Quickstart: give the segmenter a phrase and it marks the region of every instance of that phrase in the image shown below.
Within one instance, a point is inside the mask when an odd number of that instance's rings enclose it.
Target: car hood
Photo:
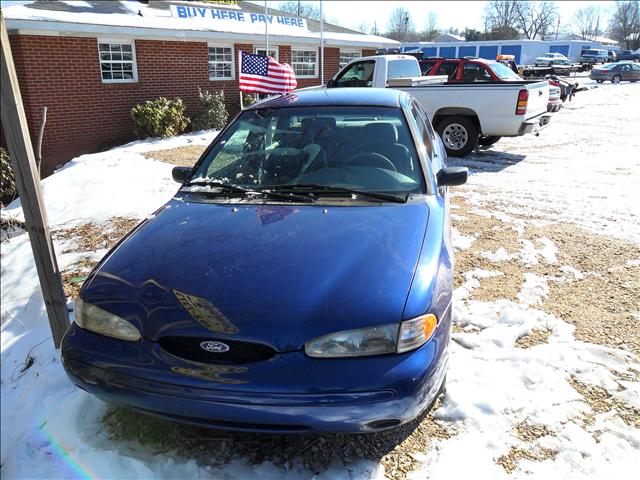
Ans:
[[[98,267],[81,292],[83,299],[132,322],[140,328],[144,337],[154,341],[166,336],[198,336],[203,338],[248,340],[266,343],[281,351],[299,350],[307,340],[330,332],[400,321],[428,223],[429,208],[426,203],[388,204],[370,204],[364,206],[255,205],[190,202],[174,199],[122,241]]]

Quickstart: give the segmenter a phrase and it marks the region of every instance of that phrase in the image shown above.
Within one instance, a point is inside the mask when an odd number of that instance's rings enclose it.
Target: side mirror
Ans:
[[[192,170],[190,167],[177,166],[172,169],[172,176],[174,181],[181,184],[185,182],[191,174]]]
[[[445,167],[438,171],[436,175],[437,185],[439,187],[452,186],[456,186],[461,185],[467,182],[468,176],[468,169],[465,167]]]
[[[332,79],[330,79],[326,84],[326,88],[335,88],[335,81]]]

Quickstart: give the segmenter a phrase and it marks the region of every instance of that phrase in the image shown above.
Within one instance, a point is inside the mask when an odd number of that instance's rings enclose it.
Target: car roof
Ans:
[[[421,59],[420,62],[425,62],[448,61],[458,61],[460,62],[465,61],[469,61],[482,63],[487,64],[496,63],[496,60],[490,60],[478,57],[470,57],[456,58],[434,57],[426,57],[428,58]]]
[[[318,87],[320,88],[296,90],[276,97],[268,98],[247,108],[248,110],[265,108],[284,107],[327,106],[369,106],[400,107],[402,98],[409,95],[402,91],[394,89],[368,88],[334,88]]]

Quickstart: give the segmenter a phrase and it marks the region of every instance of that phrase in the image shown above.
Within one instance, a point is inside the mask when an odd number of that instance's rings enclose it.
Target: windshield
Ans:
[[[582,54],[585,55],[598,55],[600,52],[597,50],[587,50]]]
[[[245,111],[229,128],[192,175],[192,182],[216,182],[255,190],[298,185],[311,185],[351,189],[369,192],[410,193],[425,193],[425,183],[413,140],[402,112],[396,108],[353,106],[331,106],[329,107],[265,108]]]
[[[611,64],[606,64],[599,67],[600,70],[610,70],[616,67],[618,65],[613,63]]]
[[[492,70],[500,79],[505,80],[510,80],[508,79],[517,80],[521,80],[521,77],[508,67],[500,63],[496,62],[490,64]]]

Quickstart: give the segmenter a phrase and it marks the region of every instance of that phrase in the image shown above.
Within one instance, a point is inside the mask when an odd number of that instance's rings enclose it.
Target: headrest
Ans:
[[[368,141],[376,143],[397,143],[398,135],[396,127],[390,123],[370,123],[365,126],[364,133],[364,138]]]
[[[314,139],[321,134],[326,134],[336,128],[336,121],[334,117],[317,117],[315,118],[306,118],[301,121],[303,136],[307,139]]]

